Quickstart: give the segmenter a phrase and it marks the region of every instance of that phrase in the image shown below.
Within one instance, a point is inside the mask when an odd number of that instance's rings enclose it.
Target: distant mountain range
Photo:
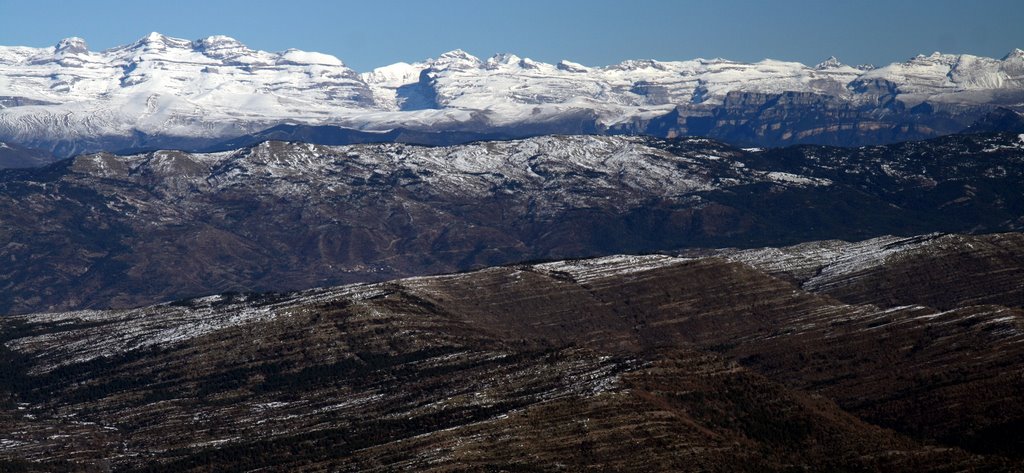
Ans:
[[[634,253],[702,247],[782,245],[821,239],[857,240],[888,234],[1017,231],[1024,229],[1024,134],[958,134],[922,142],[855,148],[804,145],[777,149],[740,149],[707,139],[665,139],[619,136],[550,136],[439,147],[390,143],[337,146],[272,141],[214,153],[158,151],[122,156],[105,153],[83,155],[38,169],[0,171],[0,262],[0,314],[73,308],[128,307],[182,297],[230,291],[286,290],[470,269],[529,260]]]
[[[505,53],[483,60],[458,50],[415,64],[400,63],[359,74],[331,55],[293,50],[275,53],[252,50],[232,38],[218,35],[190,42],[153,33],[131,44],[99,52],[90,51],[82,38],[68,38],[49,48],[0,47],[0,140],[64,157],[84,152],[165,148],[201,150],[276,126],[334,126],[367,142],[373,133],[393,133],[419,144],[452,144],[496,137],[519,138],[546,134],[643,134],[661,137],[706,136],[743,146],[774,146],[801,143],[864,145],[927,138],[961,131],[997,108],[1020,112],[1024,107],[1024,52],[1017,48],[1002,59],[936,53],[877,68],[845,66],[833,57],[815,66],[770,60],[751,64],[719,59],[672,62],[633,60],[606,67],[590,67],[567,61],[551,65]]]

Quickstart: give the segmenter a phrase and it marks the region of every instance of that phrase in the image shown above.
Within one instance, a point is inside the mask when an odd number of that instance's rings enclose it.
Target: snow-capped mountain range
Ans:
[[[1024,51],[1015,50],[1002,59],[937,53],[878,68],[845,66],[833,57],[815,66],[771,60],[749,64],[720,59],[671,62],[632,60],[605,67],[590,67],[568,61],[550,64],[503,53],[483,60],[458,49],[416,64],[399,63],[358,74],[334,56],[291,49],[277,53],[252,50],[233,38],[219,35],[193,41],[153,33],[130,44],[94,53],[81,38],[66,38],[50,48],[0,47],[0,140],[54,150],[64,155],[91,150],[153,145],[192,148],[285,123],[332,125],[372,132],[398,129],[471,132],[527,127],[522,135],[579,130],[603,133],[712,134],[740,125],[751,129],[752,138],[733,138],[733,142],[814,141],[822,131],[794,129],[783,123],[780,136],[771,135],[772,123],[763,126],[764,109],[779,106],[837,110],[814,123],[872,131],[898,124],[884,117],[918,115],[917,132],[927,136],[960,129],[997,106],[1024,110]],[[937,122],[919,118],[937,116]]]

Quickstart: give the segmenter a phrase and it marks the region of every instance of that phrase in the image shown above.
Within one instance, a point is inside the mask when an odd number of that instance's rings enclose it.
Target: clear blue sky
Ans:
[[[226,33],[255,49],[277,51],[292,48],[331,53],[360,72],[398,61],[413,62],[459,47],[483,58],[505,51],[547,62],[568,59],[588,65],[606,65],[629,59],[683,60],[698,57],[756,61],[767,57],[813,64],[833,54],[849,64],[883,64],[937,51],[1001,57],[1015,47],[1024,49],[1024,0],[815,0],[700,0],[508,0],[504,1],[416,0],[311,1],[307,0],[175,0],[145,1],[84,0],[78,1],[0,0],[0,45],[48,46],[67,36],[83,36],[95,51],[131,42],[152,31],[189,39]]]

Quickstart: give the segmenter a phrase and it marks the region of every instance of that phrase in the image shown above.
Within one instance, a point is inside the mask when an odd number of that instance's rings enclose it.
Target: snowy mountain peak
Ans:
[[[157,32],[152,32],[133,43],[128,49],[161,50],[171,48],[176,48],[191,49],[192,45],[192,41],[184,39],[168,37]]]
[[[846,66],[838,60],[835,56],[830,56],[830,57],[813,67],[817,70],[823,70],[834,69]]]
[[[228,58],[252,52],[250,49],[236,39],[227,36],[219,35],[215,35],[193,41],[192,48],[196,51],[201,52],[209,57],[216,58]]]
[[[492,70],[502,68],[506,68],[510,67],[516,69],[539,69],[543,65],[529,58],[522,58],[514,54],[508,53],[501,53],[493,56],[486,61],[484,68]]]
[[[167,38],[166,36],[160,33],[156,32],[152,32],[136,41],[136,44],[144,45],[145,44],[160,43],[164,42]]]
[[[567,60],[563,60],[558,63],[557,68],[564,71],[578,73],[585,73],[590,71],[590,68],[581,64],[573,62]]]
[[[455,49],[441,54],[437,59],[458,59],[478,61],[479,59],[467,52],[461,49]]]
[[[359,75],[365,83],[372,85],[379,85],[394,88],[415,82],[418,79],[423,68],[423,64],[410,64],[403,62],[393,64],[377,68],[370,72]]]
[[[919,62],[926,61],[931,59],[935,59],[941,56],[941,53],[936,51],[928,55],[922,53],[915,56],[906,62]]]
[[[59,53],[63,52],[66,53],[83,53],[88,52],[88,46],[84,39],[77,37],[70,37],[62,39],[58,42],[55,48],[55,52]]]
[[[666,69],[664,65],[657,61],[648,59],[646,60],[627,60],[615,65],[609,66],[609,69],[625,71],[634,71],[646,69],[651,69],[664,70]]]
[[[500,53],[493,56],[487,60],[486,65],[487,67],[492,69],[500,66],[517,64],[522,59],[518,56],[511,53]]]
[[[1002,58],[1003,61],[1019,59],[1024,59],[1024,50],[1019,48],[1015,48]]]
[[[434,69],[442,70],[445,69],[472,69],[480,67],[482,63],[478,58],[461,49],[457,49],[441,54],[438,58],[431,62]]]
[[[322,65],[329,66],[344,67],[343,62],[335,56],[327,54],[314,52],[309,52],[296,49],[289,49],[283,53],[277,63],[283,65]]]
[[[245,46],[236,39],[225,35],[213,35],[195,41],[194,43],[198,45],[208,46],[223,46],[228,45],[237,47],[238,46]]]
[[[522,58],[518,63],[519,67],[526,69],[539,69],[543,63],[540,63],[529,58]]]
[[[704,135],[714,130],[691,128],[669,113],[701,115],[725,104],[728,97],[742,101],[763,99],[736,94],[808,93],[830,104],[869,105],[892,93],[910,108],[924,101],[981,113],[992,104],[1019,109],[1024,89],[1024,53],[1017,49],[1004,60],[965,55],[926,55],[873,70],[845,66],[832,57],[813,68],[800,63],[769,60],[748,63],[719,59],[680,61],[629,60],[607,67],[589,67],[565,60],[553,65],[506,53],[482,61],[460,48],[420,63],[399,63],[358,75],[333,55],[289,49],[279,53],[253,50],[229,36],[212,36],[192,41],[152,33],[131,44],[91,53],[81,38],[67,38],[52,48],[0,47],[0,139],[44,149],[80,141],[95,150],[95,135],[131,143],[139,131],[147,136],[215,140],[256,132],[288,120],[310,125],[325,124],[372,131],[404,128],[432,132],[551,123],[551,130],[577,130],[578,117],[586,116],[584,129],[631,129],[652,124]],[[737,108],[745,114],[758,109],[753,102]],[[77,143],[59,153],[81,152]],[[740,120],[760,120],[749,114]]]

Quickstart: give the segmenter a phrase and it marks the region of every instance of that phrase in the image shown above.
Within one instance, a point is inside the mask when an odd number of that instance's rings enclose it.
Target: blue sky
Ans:
[[[588,65],[606,65],[629,59],[683,60],[698,57],[756,61],[767,57],[813,64],[833,54],[845,62],[883,64],[937,51],[1001,57],[1015,47],[1024,49],[1024,0],[867,0],[859,1],[803,0],[745,1],[621,0],[413,1],[205,0],[122,1],[106,0],[74,1],[0,0],[0,45],[49,46],[66,36],[82,36],[95,51],[128,43],[152,31],[189,39],[226,33],[256,49],[275,51],[296,48],[333,54],[360,72],[398,61],[413,62],[459,47],[482,58],[505,51],[547,62],[568,59]]]

